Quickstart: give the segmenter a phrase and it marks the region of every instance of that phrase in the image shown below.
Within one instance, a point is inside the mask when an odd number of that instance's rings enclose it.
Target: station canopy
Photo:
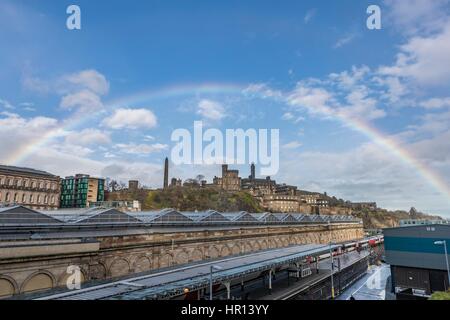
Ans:
[[[232,223],[253,224],[275,224],[332,223],[361,222],[353,216],[333,215],[311,215],[295,213],[249,213],[244,211],[234,212],[218,212],[214,210],[198,211],[188,211],[184,212],[169,208],[160,210],[136,212],[122,212],[116,209],[99,207],[76,209],[65,209],[49,211],[36,211],[23,206],[12,206],[8,207],[0,207],[0,225],[18,225],[61,224],[150,224],[168,224],[188,225],[197,224],[228,224]]]

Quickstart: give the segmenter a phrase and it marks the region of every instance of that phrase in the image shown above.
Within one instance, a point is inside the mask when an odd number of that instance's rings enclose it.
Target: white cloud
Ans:
[[[299,82],[296,87],[287,97],[287,102],[298,110],[299,108],[306,109],[310,114],[315,115],[319,115],[330,116],[336,113],[331,105],[335,103],[333,100],[332,94],[323,88],[318,88],[310,87],[306,84]]]
[[[337,40],[333,47],[335,49],[343,47],[343,46],[348,44],[353,41],[356,37],[356,34],[348,34]]]
[[[108,93],[109,89],[109,84],[104,75],[95,70],[86,70],[66,76],[65,79],[70,83],[88,90],[92,92],[100,95],[104,95]]]
[[[267,84],[263,83],[256,83],[248,85],[243,91],[242,91],[244,95],[250,96],[254,96],[262,98],[267,98],[278,99],[283,97],[283,95],[281,91],[270,88]]]
[[[24,118],[17,114],[8,112],[0,112],[0,116],[4,116],[0,120],[0,128],[2,131],[23,130],[30,130],[33,134],[42,130],[48,130],[56,126],[58,122],[55,118],[43,117],[41,116],[28,119]],[[40,133],[44,134],[45,132]]]
[[[129,144],[116,144],[116,147],[121,150],[120,151],[128,154],[132,154],[145,155],[149,154],[163,151],[168,149],[168,145],[162,144],[156,143],[158,144],[137,144],[131,143]]]
[[[109,83],[104,75],[95,70],[92,69],[88,70],[83,70],[75,73],[63,75],[56,78],[44,80],[26,73],[23,78],[23,86],[28,90],[44,94],[54,94],[61,96],[60,107],[64,109],[85,112],[100,111],[103,107],[103,103],[101,97],[109,92]],[[30,108],[32,106],[24,106]]]
[[[16,108],[10,103],[6,100],[0,99],[0,106],[1,106],[6,109],[12,110]]]
[[[301,143],[297,141],[293,141],[283,145],[282,147],[285,149],[296,149],[302,146],[302,143]]]
[[[87,128],[79,132],[72,132],[68,134],[65,140],[67,144],[85,146],[91,145],[106,144],[111,143],[111,139],[109,133],[104,132],[100,130]]]
[[[226,115],[225,108],[219,103],[218,102],[206,99],[204,99],[199,102],[197,109],[197,114],[201,115],[204,118],[210,120],[219,121],[225,117],[226,117]]]
[[[424,87],[436,86],[437,87],[447,87],[450,80],[450,44],[450,22],[448,22],[440,33],[435,34],[426,37],[422,36],[416,36],[408,40],[405,44],[400,47],[400,53],[398,53],[395,64],[388,66],[382,66],[379,70],[380,74],[388,76],[402,77],[411,80],[417,84]]]
[[[156,127],[157,123],[157,118],[154,113],[150,110],[146,109],[141,109],[121,108],[115,110],[113,115],[105,119],[102,123],[103,125],[113,129],[129,129],[148,128],[148,129]]]
[[[315,9],[312,9],[308,10],[304,17],[304,23],[307,24],[309,23],[312,18],[316,15],[317,10]]]
[[[36,110],[34,103],[30,102],[22,102],[24,103],[20,103],[20,106],[23,110],[31,112],[37,111]]]
[[[435,0],[431,1],[427,0],[384,0],[387,10],[383,11],[386,12],[386,16],[389,22],[397,28],[401,32],[407,35],[422,33],[426,34],[440,30],[442,26],[448,20],[449,6],[450,0]]]
[[[77,109],[81,111],[87,112],[92,111],[98,111],[103,109],[103,104],[100,97],[96,94],[88,90],[84,90],[71,94],[69,94],[63,97],[60,103],[60,107],[64,109]]]
[[[281,119],[284,120],[291,120],[295,117],[294,116],[291,112],[288,112],[284,113]]]
[[[423,101],[419,104],[420,106],[425,108],[426,109],[439,109],[443,108],[450,107],[450,97],[445,97],[447,98],[432,98],[425,101]]]

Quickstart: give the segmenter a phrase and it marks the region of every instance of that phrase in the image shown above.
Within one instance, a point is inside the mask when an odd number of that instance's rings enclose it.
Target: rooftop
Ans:
[[[231,225],[248,224],[254,225],[269,224],[297,224],[314,223],[318,224],[333,223],[360,223],[360,219],[350,216],[326,215],[312,215],[280,213],[267,213],[251,214],[245,211],[237,212],[228,212],[222,213],[212,210],[197,212],[181,212],[170,208],[154,211],[130,212],[125,213],[113,208],[96,207],[92,208],[76,209],[68,209],[48,211],[36,211],[23,206],[13,206],[9,207],[0,208],[0,227],[19,226],[27,226],[55,224],[64,225],[81,225],[85,224],[96,225],[128,225],[132,224],[144,227],[150,224],[156,226],[162,225],[169,226]]]
[[[14,166],[0,165],[0,171],[5,171],[11,173],[18,173],[35,175],[55,178],[56,176],[52,174],[45,171],[38,170],[30,168],[18,167]]]

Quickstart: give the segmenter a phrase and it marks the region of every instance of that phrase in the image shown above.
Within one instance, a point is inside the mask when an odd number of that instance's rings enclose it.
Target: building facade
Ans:
[[[105,195],[104,190],[105,180],[100,178],[93,178],[88,175],[78,174],[77,175],[65,178],[61,180],[61,193],[60,208],[85,208],[90,206],[90,203],[97,202],[105,201]]]
[[[0,205],[8,205],[19,204],[29,207],[33,209],[52,210],[59,208],[60,190],[60,178],[47,172],[26,168],[7,166],[0,165]]]
[[[275,195],[267,195],[263,197],[263,202],[262,204],[265,209],[271,212],[289,213],[300,212],[299,201],[299,197],[294,195],[273,194]]]
[[[214,177],[213,184],[227,191],[240,191],[241,189],[241,179],[239,176],[239,171],[237,170],[230,170],[228,169],[228,165],[224,164],[223,166],[222,164],[222,177]]]
[[[445,291],[449,289],[449,281],[447,273],[445,250],[443,243],[445,241],[448,247],[450,243],[450,225],[440,224],[433,225],[415,225],[399,227],[395,228],[383,229],[385,244],[385,251],[386,261],[391,267],[392,283],[392,292],[395,292],[397,299],[415,299],[426,298],[436,291]],[[450,259],[449,255],[446,259]]]

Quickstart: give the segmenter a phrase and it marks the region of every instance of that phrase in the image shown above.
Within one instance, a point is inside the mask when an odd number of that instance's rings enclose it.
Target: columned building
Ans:
[[[33,169],[0,165],[0,205],[10,205],[19,204],[33,209],[50,210],[55,210],[59,208],[60,192],[60,177],[54,175],[47,172]]]

